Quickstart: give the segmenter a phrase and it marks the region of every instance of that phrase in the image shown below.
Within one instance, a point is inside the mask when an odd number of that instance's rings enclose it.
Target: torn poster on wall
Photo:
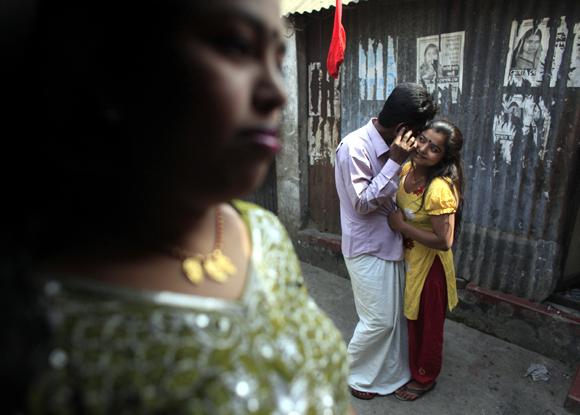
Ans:
[[[497,113],[494,117],[493,126],[493,138],[499,154],[502,160],[511,165],[512,157],[512,152],[514,144],[517,140],[525,141],[528,149],[532,147],[532,152],[536,153],[541,161],[544,159],[551,122],[551,118],[550,113],[542,97],[537,98],[530,95],[525,96],[520,94],[511,95],[505,94],[503,96],[501,112]]]
[[[425,86],[431,94],[436,95],[439,103],[443,94],[450,94],[452,103],[457,103],[462,87],[463,75],[463,63],[465,32],[456,32],[417,38],[417,82]]]
[[[313,165],[328,159],[333,166],[335,159],[335,150],[338,144],[339,138],[340,112],[340,83],[339,79],[331,78],[328,72],[322,70],[321,62],[311,62],[308,66],[308,144],[309,164]]]
[[[576,23],[574,26],[574,38],[572,47],[573,47],[571,56],[570,69],[568,74],[567,87],[580,87],[580,23]]]
[[[363,41],[359,42],[359,59],[358,63],[359,73],[359,95],[361,100],[375,100],[384,101],[393,90],[397,82],[396,51],[396,47],[394,39],[390,36],[388,36],[385,43],[380,40],[367,39],[367,43]]]
[[[533,87],[539,86],[543,79],[546,55],[548,50],[549,40],[550,36],[548,26],[549,18],[545,18],[538,22],[531,19],[523,20],[520,25],[516,20],[512,22],[511,33],[504,80],[504,86],[512,85],[517,86],[528,84]]]
[[[441,34],[441,40],[440,67],[441,73],[438,82],[438,87],[441,93],[445,93],[446,90],[450,90],[452,103],[457,103],[457,99],[462,86],[463,76],[463,70],[464,32],[457,32],[453,33]]]
[[[568,36],[568,29],[566,23],[566,19],[564,15],[560,19],[560,23],[557,29],[556,37],[554,47],[554,53],[552,61],[552,67],[550,81],[550,87],[555,87],[559,70],[562,63],[563,56]]]

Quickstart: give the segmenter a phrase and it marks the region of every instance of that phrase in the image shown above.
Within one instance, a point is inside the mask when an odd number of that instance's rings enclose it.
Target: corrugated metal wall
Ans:
[[[308,170],[309,219],[320,232],[340,233],[340,220],[338,212],[338,197],[336,193],[334,181],[334,159],[335,149],[340,139],[341,117],[341,98],[339,81],[329,77],[326,67],[326,55],[328,48],[328,43],[332,33],[332,15],[327,12],[315,13],[307,19],[306,50],[307,71],[306,69],[308,106],[306,125],[308,133]]]
[[[575,215],[580,201],[577,193],[580,158],[580,86],[569,86],[568,75],[573,66],[574,33],[575,23],[580,36],[580,2],[576,0],[498,1],[454,0],[446,1],[371,0],[343,8],[343,21],[347,35],[347,52],[338,88],[341,103],[340,126],[327,134],[323,144],[334,146],[339,131],[343,135],[359,127],[378,112],[395,82],[417,81],[418,61],[424,54],[417,50],[417,39],[463,31],[463,67],[461,71],[461,88],[455,97],[446,89],[441,95],[441,114],[457,123],[464,133],[465,143],[463,154],[466,177],[466,201],[462,234],[456,246],[456,263],[458,275],[485,287],[511,293],[534,300],[542,300],[552,293],[560,277]],[[541,26],[543,38],[543,73],[524,71],[531,78],[507,81],[511,50],[516,50],[516,42],[523,33],[526,22]],[[324,72],[333,15],[332,10],[302,16],[297,30],[305,30],[307,62],[310,66],[319,62]],[[338,207],[328,208],[332,201],[326,188],[334,183],[320,180],[310,184],[310,210],[321,218],[314,224],[332,232],[338,217]],[[332,175],[330,151],[318,148],[319,158],[311,160],[310,170]],[[308,138],[311,144],[315,139],[315,131]],[[317,94],[311,87],[307,94]]]

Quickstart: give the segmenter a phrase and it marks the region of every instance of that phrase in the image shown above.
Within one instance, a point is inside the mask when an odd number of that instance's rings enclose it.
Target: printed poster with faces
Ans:
[[[417,59],[416,76],[417,82],[423,85],[432,94],[437,97],[438,102],[441,103],[441,96],[450,94],[451,98],[451,103],[457,103],[459,94],[461,93],[463,77],[463,63],[465,36],[465,31],[456,32],[417,38]]]
[[[439,35],[435,35],[419,38],[417,38],[417,65],[416,69],[417,77],[417,83],[421,84],[428,90],[431,95],[436,91],[437,80],[441,73],[440,66],[440,56]]]
[[[510,41],[510,46],[508,51],[504,82],[504,86],[522,86],[528,84],[533,87],[538,87],[541,83],[544,75],[545,67],[545,62],[548,49],[550,35],[548,25],[549,18],[544,18],[539,22],[531,20],[524,20],[520,23],[513,21],[511,30]]]

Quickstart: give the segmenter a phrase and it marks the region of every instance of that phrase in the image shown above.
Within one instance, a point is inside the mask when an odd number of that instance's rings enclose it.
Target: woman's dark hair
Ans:
[[[459,234],[463,207],[463,191],[464,184],[463,165],[461,157],[461,151],[463,144],[463,136],[460,130],[452,123],[446,120],[432,120],[425,126],[424,131],[431,129],[445,137],[444,154],[440,162],[436,165],[431,167],[428,172],[425,188],[419,210],[423,207],[425,200],[425,196],[432,181],[438,177],[445,178],[450,180],[450,186],[457,199],[457,207],[455,225],[454,240],[456,240]]]
[[[149,87],[152,76],[172,82],[161,70],[172,56],[169,44],[175,28],[184,15],[176,0],[165,2],[116,2],[112,0],[77,2],[71,0],[27,1],[14,0],[0,11],[0,49],[2,60],[0,82],[4,112],[1,125],[3,141],[0,167],[3,195],[0,217],[0,291],[3,295],[0,308],[4,339],[0,348],[0,368],[8,381],[4,413],[24,413],[27,388],[38,368],[47,363],[46,355],[49,329],[43,309],[36,296],[38,288],[30,278],[32,269],[40,261],[67,248],[90,242],[97,233],[109,240],[131,233],[143,220],[129,207],[147,203],[139,197],[146,192],[132,178],[144,174],[155,178],[156,156],[154,135],[146,131],[161,127],[164,115],[162,111],[175,89],[156,83],[156,88]]]
[[[393,127],[400,123],[405,123],[413,129],[421,129],[427,121],[432,119],[436,114],[438,109],[427,89],[420,85],[415,83],[402,83],[397,85],[387,99],[378,117],[379,123],[384,127]]]
[[[40,259],[70,248],[91,244],[102,247],[113,241],[144,241],[150,218],[140,216],[159,188],[156,181],[169,164],[169,140],[159,139],[173,134],[166,120],[174,117],[169,108],[182,108],[173,103],[181,98],[178,93],[181,79],[166,68],[180,68],[172,45],[175,35],[181,28],[187,6],[179,0],[139,3],[89,0],[81,3],[70,0],[36,1],[26,22],[27,31],[13,48],[22,56],[8,60],[9,72],[1,82],[7,84],[2,99],[7,100],[10,108],[8,124],[12,126],[13,148],[9,152],[12,164],[7,170],[11,175],[13,192],[6,202],[11,205],[16,237],[27,245],[28,253]],[[135,9],[139,9],[139,18],[135,18]]]

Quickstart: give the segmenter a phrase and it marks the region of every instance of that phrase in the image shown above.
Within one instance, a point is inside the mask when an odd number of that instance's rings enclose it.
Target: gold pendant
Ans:
[[[218,259],[214,256],[212,251],[212,253],[204,262],[204,268],[209,277],[214,280],[221,283],[225,282],[229,278],[229,274],[225,272],[225,270],[221,267]]]
[[[193,283],[197,285],[203,281],[203,268],[201,263],[199,259],[194,257],[186,258],[182,263],[182,267],[185,274],[189,280]]]
[[[170,249],[171,253],[182,260],[182,269],[189,281],[196,285],[203,282],[205,274],[213,280],[219,283],[224,283],[233,275],[238,271],[233,262],[221,251],[224,222],[219,207],[216,207],[215,225],[216,229],[214,248],[210,253],[205,255],[199,254],[191,256],[179,249]]]
[[[228,277],[234,274],[237,270],[235,266],[232,261],[228,257],[224,255],[220,249],[215,249],[213,252],[213,256],[215,260],[226,274],[228,274]]]

